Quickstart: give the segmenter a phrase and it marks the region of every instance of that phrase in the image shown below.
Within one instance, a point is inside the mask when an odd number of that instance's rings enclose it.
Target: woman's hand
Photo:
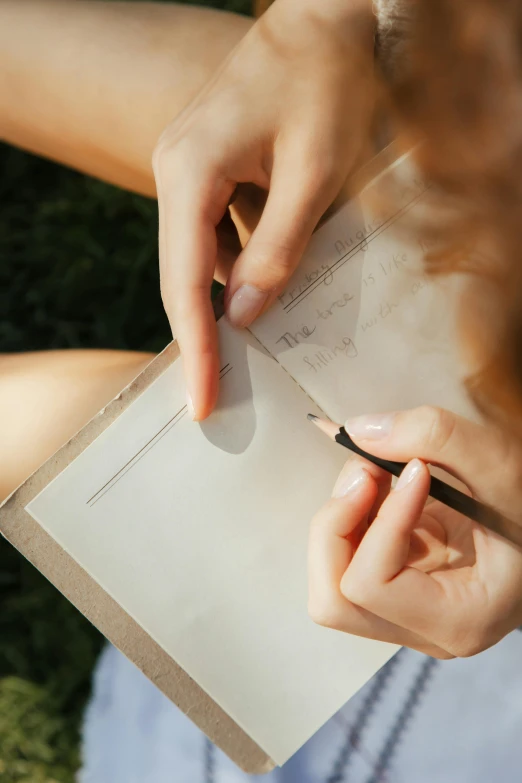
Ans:
[[[514,522],[522,522],[522,455],[518,446],[496,429],[484,427],[439,409],[421,408],[410,411],[355,419],[344,425],[354,440],[365,450],[386,459],[410,462],[392,491],[389,475],[365,461],[353,459],[344,467],[334,490],[334,496],[315,517],[311,525],[309,555],[309,613],[317,623],[346,632],[407,646],[440,658],[474,655],[493,645],[522,623],[522,549],[437,501],[427,503],[430,478],[426,462],[440,466],[466,484],[474,495]]]
[[[319,219],[335,198],[362,151],[373,106],[373,21],[371,0],[277,0],[264,16],[255,24],[202,93],[164,133],[153,156],[159,203],[161,282],[165,307],[182,352],[188,391],[196,419],[203,419],[211,412],[217,396],[218,366],[217,333],[209,294],[213,275],[227,283],[226,304],[229,320],[237,326],[247,326],[269,306],[292,273]],[[227,210],[239,183],[251,183],[269,193],[258,224],[242,253]]]

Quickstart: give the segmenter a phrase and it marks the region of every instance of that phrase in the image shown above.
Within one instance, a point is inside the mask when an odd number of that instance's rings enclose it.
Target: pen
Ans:
[[[493,509],[437,478],[431,476],[430,496],[467,517],[481,524],[502,536],[518,546],[522,546],[522,526],[508,520]],[[308,419],[312,422],[331,439],[372,463],[397,477],[401,474],[407,463],[388,460],[377,457],[361,449],[351,438],[344,427],[320,418],[313,414],[308,414]]]

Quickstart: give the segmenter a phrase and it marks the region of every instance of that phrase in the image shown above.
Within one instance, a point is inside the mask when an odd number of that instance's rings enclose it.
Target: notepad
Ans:
[[[220,389],[217,410],[203,423],[193,423],[188,415],[181,364],[173,347],[12,497],[0,512],[0,529],[84,611],[87,616],[244,769],[255,773],[286,762],[396,651],[394,646],[319,628],[308,618],[306,564],[308,526],[313,513],[325,502],[347,454],[307,423],[306,413],[315,412],[341,422],[348,416],[433,403],[469,415],[471,408],[461,389],[453,327],[456,287],[428,281],[421,272],[422,249],[417,242],[407,243],[398,228],[424,199],[426,187],[412,172],[410,159],[404,157],[376,178],[315,233],[299,268],[273,307],[247,331],[235,331],[222,317],[218,322],[220,349]],[[402,180],[398,198],[386,211],[374,197],[389,177]]]

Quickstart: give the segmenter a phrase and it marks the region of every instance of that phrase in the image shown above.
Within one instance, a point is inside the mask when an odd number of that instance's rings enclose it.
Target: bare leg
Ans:
[[[155,197],[151,160],[154,146],[165,127],[190,101],[213,75],[219,65],[248,30],[253,21],[230,13],[175,4],[135,2],[100,2],[96,0],[0,0],[0,137],[4,140],[130,189]]]
[[[18,355],[0,355],[0,500],[4,498],[72,436],[146,366],[153,356],[140,353],[109,351],[79,351],[71,350]]]
[[[155,191],[151,166],[152,149],[165,126],[193,98],[248,29],[252,21],[230,14],[178,5],[74,0],[0,0],[0,136],[7,141],[125,187],[153,196]],[[5,497],[143,369],[151,357],[144,354],[109,351],[66,351],[0,357],[0,498]]]

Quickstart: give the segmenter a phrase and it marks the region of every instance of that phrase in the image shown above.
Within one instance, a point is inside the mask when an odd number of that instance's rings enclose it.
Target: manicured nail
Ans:
[[[347,420],[344,426],[348,434],[355,439],[360,439],[375,440],[384,438],[390,434],[395,416],[394,412],[385,414],[375,414],[362,416]]]
[[[368,473],[362,468],[356,468],[347,475],[340,475],[334,487],[332,495],[335,498],[340,498],[356,491],[361,485],[367,481],[368,477]]]
[[[417,479],[421,472],[424,464],[418,459],[413,459],[402,471],[395,486],[395,491],[399,491]]]
[[[260,312],[267,300],[268,294],[249,284],[245,284],[238,289],[229,302],[227,310],[227,316],[232,325],[240,328],[250,325]]]
[[[186,392],[187,410],[189,415],[192,420],[196,419],[195,418],[195,412],[193,404],[192,399],[189,392],[188,391]]]

